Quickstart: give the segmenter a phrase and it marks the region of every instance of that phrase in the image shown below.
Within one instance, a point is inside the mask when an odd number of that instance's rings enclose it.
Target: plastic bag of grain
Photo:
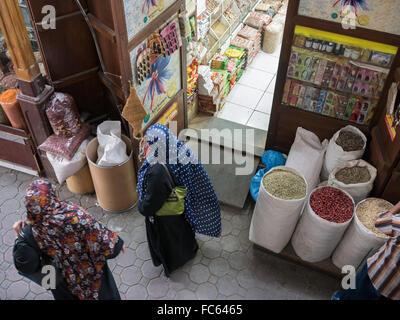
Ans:
[[[350,265],[360,269],[368,257],[372,256],[387,240],[388,236],[381,232],[376,228],[374,226],[379,214],[389,210],[394,206],[385,200],[374,198],[369,198],[360,202],[356,207],[354,219],[334,253],[332,257],[332,261],[339,269],[346,265]]]
[[[363,156],[366,148],[367,140],[366,136],[357,128],[350,125],[343,128],[336,133],[332,138],[329,143],[325,157],[324,163],[322,168],[321,177],[322,180],[328,180],[331,172],[338,166],[344,163],[344,162],[361,159]]]
[[[377,169],[364,160],[356,160],[352,161],[349,161],[335,168],[329,176],[328,185],[334,187],[347,191],[353,198],[356,204],[368,197],[368,196],[373,188],[374,184],[377,174]]]
[[[326,139],[322,144],[319,138],[314,133],[299,127],[297,130],[296,137],[287,159],[286,166],[294,169],[301,173],[305,178],[308,184],[308,190],[307,194],[317,186],[319,182],[321,170],[323,163],[328,142]]]
[[[272,169],[264,175],[260,188],[250,227],[249,238],[252,242],[276,253],[281,252],[289,242],[295,228],[306,197],[307,183],[304,177],[296,170],[282,166],[279,166]]]
[[[318,187],[310,194],[308,202],[294,233],[292,238],[291,243],[296,253],[302,260],[313,263],[322,261],[330,257],[349,225],[353,217],[354,211],[354,201],[348,193],[339,189],[330,187]]]
[[[264,28],[264,33],[262,50],[267,53],[271,54],[275,52],[281,43],[282,39],[283,28],[282,24],[278,24],[272,23],[265,27]]]

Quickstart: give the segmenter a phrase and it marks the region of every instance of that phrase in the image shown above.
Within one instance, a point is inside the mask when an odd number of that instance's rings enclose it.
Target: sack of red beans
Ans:
[[[340,241],[353,218],[354,214],[355,204],[353,198],[346,192],[333,187],[320,187],[313,190],[300,220],[293,235],[291,243],[296,253],[302,260],[313,263],[322,261],[329,258]]]

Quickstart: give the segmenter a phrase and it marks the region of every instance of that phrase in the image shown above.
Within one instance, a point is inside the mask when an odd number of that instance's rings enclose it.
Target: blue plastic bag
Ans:
[[[273,150],[269,150],[264,153],[262,157],[262,161],[266,168],[258,170],[255,176],[251,179],[250,192],[254,200],[257,201],[259,191],[262,179],[265,174],[270,170],[275,167],[279,166],[283,166],[286,164],[286,160],[285,156],[281,153]]]

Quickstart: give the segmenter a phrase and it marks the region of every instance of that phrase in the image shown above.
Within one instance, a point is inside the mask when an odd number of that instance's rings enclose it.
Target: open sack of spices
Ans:
[[[343,128],[336,133],[335,134],[330,141],[327,150],[321,174],[321,178],[323,181],[328,180],[330,173],[337,167],[345,162],[355,160],[361,159],[363,157],[366,147],[367,143],[367,139],[365,135],[357,128],[349,125]]]
[[[38,149],[45,152],[48,152],[54,155],[71,161],[76,152],[84,140],[88,138],[90,134],[90,130],[88,126],[81,121],[79,117],[79,112],[73,97],[68,94],[62,93],[54,93],[49,102],[46,108],[46,114],[53,130],[54,134],[47,138],[44,143],[40,145]]]
[[[388,236],[375,227],[375,224],[380,214],[390,210],[394,206],[385,200],[376,198],[369,198],[360,202],[356,207],[354,219],[337,248],[332,256],[332,261],[338,268],[342,268],[345,265],[351,265],[360,269],[369,257],[376,253],[377,250],[388,240]]]
[[[299,218],[302,207],[306,198],[307,188],[307,183],[304,177],[300,173],[293,169],[282,166],[279,166],[272,169],[264,175],[260,188],[250,227],[249,238],[253,243],[268,249],[276,253],[280,253],[286,246],[290,240]]]
[[[374,184],[377,174],[377,169],[364,160],[353,160],[345,163],[335,168],[329,176],[328,185],[348,192],[353,198],[356,204],[362,200],[368,197],[373,188]]]
[[[332,254],[352,220],[355,206],[352,197],[346,192],[336,188],[330,187],[318,187],[310,195],[308,202],[297,226],[292,238],[291,243],[296,253],[302,260],[313,263],[322,261],[329,258]]]

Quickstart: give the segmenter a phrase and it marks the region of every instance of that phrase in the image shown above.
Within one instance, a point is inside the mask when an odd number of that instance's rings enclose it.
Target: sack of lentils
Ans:
[[[307,183],[304,177],[297,171],[291,168],[282,166],[278,166],[267,172],[263,177],[251,223],[249,235],[249,239],[254,243],[279,254],[288,244],[298,221],[307,193]]]
[[[367,142],[367,138],[358,128],[349,125],[343,128],[336,133],[332,138],[329,143],[325,157],[324,163],[322,168],[321,177],[322,181],[328,180],[330,173],[337,167],[345,162],[355,160],[361,159],[364,154]]]
[[[335,168],[329,176],[328,185],[348,192],[353,198],[356,204],[368,197],[369,194],[373,188],[374,184],[377,174],[377,169],[364,160],[353,160],[345,163]]]
[[[338,268],[342,268],[345,265],[350,265],[361,268],[366,261],[368,257],[372,256],[387,240],[388,236],[375,227],[376,220],[380,214],[389,210],[394,206],[385,200],[376,198],[369,198],[360,202],[355,209],[355,216],[350,226],[346,232],[342,240],[332,256],[332,261]]]
[[[353,217],[355,204],[351,196],[347,192],[329,186],[316,188],[310,195],[307,205],[293,235],[291,243],[297,255],[305,261],[312,262],[319,262],[329,258],[343,236]]]

